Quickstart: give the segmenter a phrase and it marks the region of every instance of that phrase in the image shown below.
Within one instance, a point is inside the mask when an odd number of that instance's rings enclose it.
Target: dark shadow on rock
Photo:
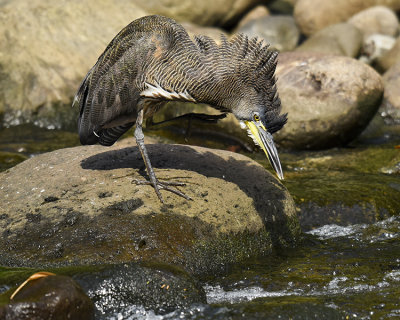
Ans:
[[[255,208],[262,218],[266,227],[267,231],[271,232],[272,240],[277,243],[284,238],[292,238],[283,236],[283,234],[289,235],[294,232],[288,228],[288,219],[284,204],[285,197],[283,192],[284,188],[274,177],[261,166],[249,165],[249,162],[235,159],[233,156],[226,160],[212,152],[198,152],[192,147],[181,145],[152,144],[146,146],[154,169],[173,169],[193,171],[205,176],[219,178],[234,183],[244,192],[253,199]],[[145,167],[140,153],[138,147],[129,147],[118,150],[108,151],[91,156],[81,162],[81,168],[91,170],[110,170],[122,168],[133,168],[141,170]],[[186,181],[190,185],[190,179]],[[263,189],[267,193],[262,193]]]

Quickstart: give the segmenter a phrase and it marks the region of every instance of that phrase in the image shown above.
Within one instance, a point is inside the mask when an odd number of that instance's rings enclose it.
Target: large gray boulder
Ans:
[[[132,183],[133,179],[145,179],[145,168],[139,151],[130,138],[131,144],[125,142],[112,147],[90,146],[63,149],[34,157],[0,174],[0,196],[2,200],[0,227],[3,232],[0,241],[0,256],[3,265],[30,266],[47,264],[78,265],[86,263],[117,263],[131,261],[155,261],[178,265],[193,273],[207,272],[248,257],[268,254],[274,246],[282,246],[293,243],[299,235],[299,230],[293,200],[284,186],[270,173],[260,165],[244,156],[226,151],[179,145],[148,144],[148,150],[158,179],[181,181],[188,184],[180,189],[194,200],[186,200],[171,193],[162,191],[166,204],[160,203],[152,187]]]
[[[281,53],[276,73],[278,77],[277,86],[282,103],[283,112],[288,112],[288,122],[275,136],[280,145],[292,149],[323,149],[346,144],[355,138],[367,125],[376,112],[380,104],[383,92],[383,83],[379,74],[367,65],[354,59],[340,56],[330,56],[307,53],[293,52],[293,53]]]

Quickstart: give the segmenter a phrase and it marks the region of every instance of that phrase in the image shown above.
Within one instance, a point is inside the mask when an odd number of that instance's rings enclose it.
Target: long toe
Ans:
[[[160,190],[165,190],[173,193],[186,199],[187,200],[193,200],[192,198],[186,195],[186,194],[175,188],[170,187],[173,186],[185,186],[186,184],[181,182],[167,181],[162,181],[157,180],[155,185],[150,181],[137,179],[133,179],[132,182],[138,185],[152,185],[155,190],[156,193],[161,202],[164,203],[164,201],[161,195]]]
[[[158,182],[158,186],[162,189],[169,191],[186,199],[187,200],[193,200],[193,199],[185,194],[179,190],[174,188],[169,187],[169,185],[176,186],[181,186],[186,184],[174,183],[170,183],[166,184],[163,182]]]

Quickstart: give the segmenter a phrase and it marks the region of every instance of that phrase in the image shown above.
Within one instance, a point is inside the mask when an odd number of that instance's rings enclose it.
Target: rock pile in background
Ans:
[[[4,40],[0,44],[0,71],[0,114],[5,125],[33,122],[40,126],[63,127],[74,126],[77,111],[68,107],[81,80],[116,33],[131,21],[147,14],[163,14],[182,22],[190,35],[205,34],[219,42],[221,34],[229,35],[238,32],[243,32],[252,37],[256,36],[271,44],[271,48],[280,51],[298,51],[310,53],[345,56],[357,59],[361,56],[362,60],[372,64],[379,72],[386,71],[400,60],[399,39],[395,41],[398,34],[399,22],[395,11],[400,9],[400,1],[369,0],[365,1],[321,1],[303,0],[293,1],[279,0],[260,4],[254,0],[220,0],[212,2],[174,1],[159,0],[145,1],[140,0],[119,2],[105,1],[95,3],[88,0],[61,4],[45,0],[27,1],[18,0],[5,3],[1,8],[0,34]],[[355,132],[359,133],[368,123],[365,119],[378,109],[381,100],[374,99],[367,103],[370,109],[366,114],[352,113],[353,123],[359,124]],[[289,96],[294,95],[287,90],[294,85],[285,82],[290,76],[279,80],[278,90],[283,98],[283,109],[290,111],[290,107],[286,104]],[[298,108],[314,113],[314,118],[320,116],[320,111],[311,109],[312,96],[298,101]],[[347,81],[349,95],[356,94],[360,79],[351,79],[350,71],[342,82]],[[336,146],[351,141],[356,135],[342,132],[342,138],[337,140]],[[302,82],[301,75],[306,84],[310,74],[296,75],[296,81]],[[333,70],[324,70],[326,79],[334,79]],[[282,55],[279,69],[289,69]],[[327,100],[320,101],[321,110],[328,110]],[[376,84],[379,75],[369,70]],[[291,138],[284,137],[286,130],[281,133],[279,139],[283,141]],[[329,148],[332,144],[317,144],[319,148]],[[289,147],[304,148],[310,144],[306,143]],[[306,63],[311,54],[307,54],[304,61],[298,60],[298,64]],[[294,123],[297,117],[294,112],[289,118]],[[238,126],[234,119],[227,126]],[[353,101],[364,97],[348,96]],[[400,105],[391,98],[391,106]],[[340,120],[331,118],[332,124]],[[240,140],[245,136],[238,132]],[[301,86],[296,86],[295,90],[301,90]]]

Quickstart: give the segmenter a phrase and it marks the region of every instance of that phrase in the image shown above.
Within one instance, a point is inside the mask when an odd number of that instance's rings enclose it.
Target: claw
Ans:
[[[186,199],[187,200],[193,200],[193,199],[182,192],[169,186],[184,186],[187,184],[180,182],[165,182],[167,181],[161,182],[157,179],[155,184],[154,184],[150,181],[145,180],[133,179],[132,183],[134,183],[138,185],[152,185],[155,190],[156,193],[161,202],[164,203],[163,197],[162,196],[160,192],[160,190],[165,190],[173,193]]]

